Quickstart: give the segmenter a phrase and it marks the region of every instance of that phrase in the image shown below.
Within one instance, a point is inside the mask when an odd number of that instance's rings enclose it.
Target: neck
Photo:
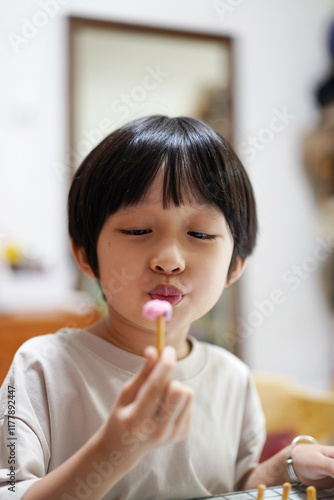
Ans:
[[[156,340],[152,334],[152,331],[140,330],[129,323],[123,327],[116,321],[112,321],[109,315],[99,322],[94,324],[87,328],[91,333],[105,340],[122,349],[133,353],[142,356],[145,347],[155,344]],[[177,359],[182,359],[188,355],[190,351],[190,344],[187,338],[188,331],[184,331],[180,332],[167,332],[166,337],[166,345],[170,345],[175,348],[177,355]]]

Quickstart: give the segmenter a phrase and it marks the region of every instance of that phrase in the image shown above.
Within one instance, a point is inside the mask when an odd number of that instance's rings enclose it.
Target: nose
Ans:
[[[152,270],[158,273],[167,275],[178,274],[184,271],[185,267],[185,261],[177,245],[173,244],[174,245],[165,246],[159,250],[155,252],[155,255],[151,258],[150,265]]]

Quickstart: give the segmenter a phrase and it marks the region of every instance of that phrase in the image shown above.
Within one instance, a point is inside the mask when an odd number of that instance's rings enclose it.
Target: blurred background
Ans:
[[[334,145],[333,38],[334,2],[329,0],[172,0],[167,3],[160,0],[94,0],[19,0],[14,4],[6,0],[0,3],[1,32],[0,138],[0,373],[8,368],[14,349],[29,336],[47,332],[63,325],[83,327],[104,313],[104,305],[97,286],[79,275],[71,257],[67,232],[66,200],[71,176],[83,157],[107,134],[133,118],[154,113],[173,115],[186,114],[204,119],[232,141],[251,178],[257,199],[260,230],[257,247],[239,284],[231,288],[211,313],[194,327],[193,334],[225,346],[243,359],[253,370],[280,373],[312,388],[332,389],[334,384],[333,362],[334,346]]]

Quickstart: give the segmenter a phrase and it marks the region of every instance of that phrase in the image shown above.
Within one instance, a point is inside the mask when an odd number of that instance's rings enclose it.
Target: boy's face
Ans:
[[[227,283],[227,275],[233,251],[233,238],[223,215],[218,208],[196,203],[187,202],[179,207],[172,205],[167,209],[162,208],[162,181],[159,176],[154,182],[146,197],[137,205],[122,209],[109,217],[105,223],[98,239],[97,250],[101,285],[108,302],[110,328],[121,335],[136,336],[135,344],[154,344],[155,324],[142,317],[143,304],[154,298],[168,300],[173,306],[173,318],[166,326],[166,343],[177,347],[178,342],[184,342],[191,323],[209,311],[217,301]],[[238,278],[242,270],[243,262],[238,259],[229,282]]]

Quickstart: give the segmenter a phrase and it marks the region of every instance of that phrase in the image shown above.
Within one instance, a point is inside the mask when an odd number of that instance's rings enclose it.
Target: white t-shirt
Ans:
[[[84,330],[63,329],[56,333],[33,338],[22,345],[16,354],[0,393],[0,499],[5,500],[21,499],[33,482],[52,471],[77,451],[105,421],[112,405],[124,382],[139,371],[144,361],[143,357],[127,352]],[[190,435],[182,442],[159,447],[145,456],[138,465],[117,483],[105,496],[104,500],[150,500],[181,499],[222,493],[236,489],[244,474],[256,465],[265,439],[265,423],[259,400],[248,369],[240,360],[220,347],[200,342],[190,337],[192,348],[189,356],[177,362],[174,377],[195,389],[194,413]],[[77,498],[86,498],[89,490],[97,484],[107,464],[94,464],[95,472],[88,476],[85,484],[77,484]],[[127,437],[127,446],[135,448],[139,436]],[[73,500],[73,496],[63,494],[60,500]],[[112,467],[118,467],[116,454]]]

